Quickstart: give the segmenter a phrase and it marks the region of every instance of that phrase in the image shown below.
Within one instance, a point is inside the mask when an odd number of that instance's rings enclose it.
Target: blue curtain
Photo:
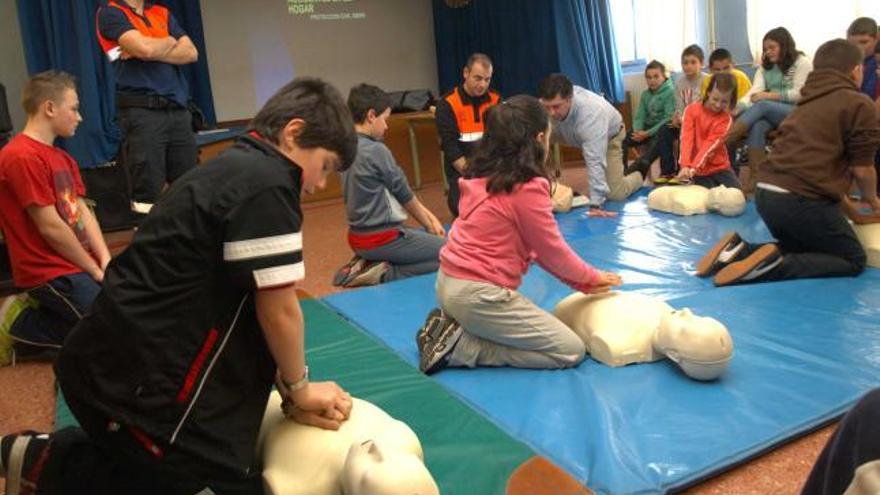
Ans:
[[[62,70],[77,76],[81,113],[84,119],[73,138],[59,140],[59,144],[71,154],[82,168],[90,168],[113,159],[117,153],[120,137],[118,128],[114,125],[115,108],[113,92],[114,78],[112,70],[96,41],[95,28],[95,11],[98,0],[18,0],[17,5],[28,73],[33,74],[52,69]]]
[[[565,74],[576,84],[601,94],[611,101],[622,102],[625,97],[622,73],[616,49],[613,27],[608,0],[553,0],[556,28],[555,32],[557,44],[559,48],[559,71]]]
[[[622,101],[624,96],[622,75],[617,57],[612,28],[608,0],[472,0],[466,7],[450,8],[444,0],[433,0],[436,50],[438,65],[439,89],[445,92],[461,82],[461,72],[468,56],[474,52],[484,52],[492,58],[494,63],[493,87],[505,96],[521,93],[534,94],[541,79],[550,73],[563,72],[575,83],[602,94],[613,101]]]
[[[522,93],[534,94],[539,81],[549,73],[556,71],[558,66],[553,25],[554,19],[548,2],[529,0],[475,0],[460,8],[451,8],[442,0],[433,0],[436,49],[440,92],[446,92],[461,82],[463,68],[469,55],[475,52],[487,53],[493,61],[493,88],[506,97]]]
[[[81,168],[92,168],[113,159],[117,153],[120,141],[120,133],[115,123],[115,79],[112,67],[99,47],[96,36],[95,16],[98,5],[105,2],[101,0],[18,0],[17,5],[28,72],[32,74],[52,69],[64,70],[77,77],[81,111],[84,119],[73,138],[59,140],[59,145],[68,151],[77,161]],[[200,52],[199,63],[185,68],[191,94],[210,122],[215,121],[199,2],[185,0],[167,0],[166,4],[195,43]]]

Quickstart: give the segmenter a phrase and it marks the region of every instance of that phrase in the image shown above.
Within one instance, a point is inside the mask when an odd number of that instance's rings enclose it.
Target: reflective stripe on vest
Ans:
[[[462,100],[459,94],[459,89],[455,89],[445,98],[451,107],[454,114],[460,135],[459,141],[464,142],[471,142],[478,141],[482,136],[484,129],[484,121],[483,116],[488,108],[498,103],[500,99],[499,94],[489,91],[489,99],[480,105],[476,114],[473,105],[465,104]]]
[[[164,38],[169,36],[169,12],[167,8],[155,4],[145,8],[143,18],[135,13],[133,9],[119,5],[116,1],[110,0],[105,8],[116,8],[122,11],[134,28],[144,36],[154,38]],[[100,46],[111,62],[118,60],[121,56],[122,50],[117,41],[111,40],[102,36],[98,22],[100,7],[96,13],[96,30]],[[145,23],[144,17],[150,24]]]

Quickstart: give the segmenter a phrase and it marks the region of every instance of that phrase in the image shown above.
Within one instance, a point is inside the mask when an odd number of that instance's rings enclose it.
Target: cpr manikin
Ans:
[[[648,195],[648,205],[651,209],[684,216],[707,213],[713,211],[725,216],[738,216],[745,210],[746,199],[742,192],[735,188],[728,188],[723,185],[710,189],[697,185],[685,185],[683,186],[669,186],[656,188]]]
[[[554,313],[560,320],[574,330],[583,341],[588,353],[596,360],[612,367],[622,366],[634,363],[651,362],[667,357],[678,365],[686,375],[698,380],[712,380],[718,378],[726,369],[733,353],[733,344],[727,329],[720,323],[712,318],[695,316],[689,309],[677,311],[663,301],[641,294],[622,292],[611,292],[592,296],[576,292],[562,300],[556,307]]]
[[[266,494],[278,495],[439,495],[439,489],[423,462],[423,453],[417,436],[407,425],[393,418],[372,403],[355,398],[350,417],[336,432],[299,424],[286,418],[281,409],[281,399],[277,392],[272,392],[261,427],[258,449],[263,461],[263,476]]]
[[[867,265],[876,268],[880,268],[880,223],[873,223],[875,224],[853,225],[855,232],[867,255]]]

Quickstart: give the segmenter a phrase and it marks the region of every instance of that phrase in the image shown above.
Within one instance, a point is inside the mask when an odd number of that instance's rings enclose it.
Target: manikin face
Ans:
[[[682,70],[687,77],[692,77],[696,76],[699,72],[701,68],[701,64],[700,60],[695,56],[691,55],[687,55],[682,58],[681,64],[682,66]]]
[[[344,492],[348,495],[439,495],[439,489],[427,469],[419,458],[411,454],[387,450],[371,439],[361,443],[352,445],[347,456],[342,477]]]
[[[730,92],[723,92],[714,87],[709,93],[705,103],[706,108],[715,114],[729,110],[729,106],[732,96]]]
[[[780,45],[776,41],[769,39],[763,41],[763,48],[764,54],[768,59],[771,63],[775,64],[779,62],[780,56]]]
[[[733,345],[727,330],[722,324],[713,318],[696,316],[689,309],[685,308],[665,315],[661,318],[656,337],[657,343],[670,358],[678,362],[680,358],[684,358],[707,361],[718,360],[723,357],[731,354]]]
[[[68,138],[73,136],[82,118],[79,112],[79,103],[78,96],[75,90],[67,88],[57,101],[49,100],[43,103],[43,108],[51,123],[53,133],[61,137]]]
[[[469,68],[466,67],[463,72],[463,86],[466,93],[473,97],[479,97],[484,95],[488,91],[492,76],[492,67],[476,62]]]
[[[540,99],[540,101],[553,119],[557,121],[561,121],[565,119],[570,111],[572,103],[572,96],[565,98],[558,95],[553,98],[548,100]]]
[[[730,72],[733,67],[733,63],[731,59],[724,59],[720,60],[717,60],[712,63],[709,70],[713,73]]]
[[[863,59],[874,53],[875,47],[877,42],[877,38],[866,34],[855,34],[847,37],[847,41],[857,46],[862,52]]]

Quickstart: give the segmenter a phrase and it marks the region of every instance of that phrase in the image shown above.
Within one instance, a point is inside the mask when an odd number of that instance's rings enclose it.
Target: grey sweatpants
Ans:
[[[401,235],[395,240],[385,245],[369,250],[354,250],[357,255],[369,261],[385,261],[391,264],[389,271],[384,275],[382,281],[387,282],[422,274],[437,271],[439,264],[439,252],[445,243],[445,238],[428,233],[422,230],[408,227],[401,227]]]
[[[585,358],[585,348],[583,342],[572,330],[554,316],[536,305],[518,292],[491,284],[453,278],[439,271],[436,286],[437,300],[442,310],[461,324],[465,331],[451,354],[449,366],[509,366],[525,368],[563,368],[575,366]]]

